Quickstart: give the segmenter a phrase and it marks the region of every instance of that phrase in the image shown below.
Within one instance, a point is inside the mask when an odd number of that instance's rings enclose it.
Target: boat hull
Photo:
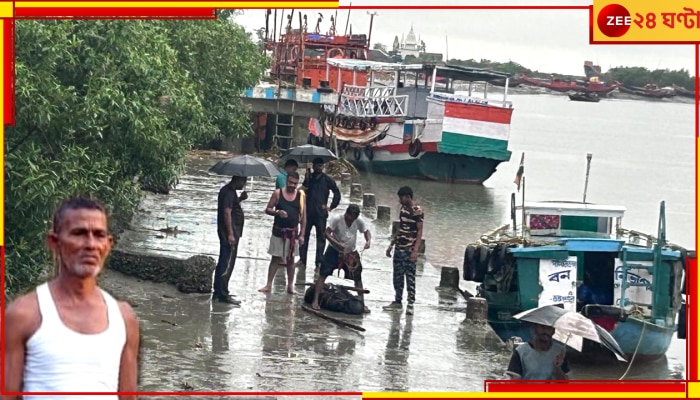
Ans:
[[[357,169],[378,174],[408,178],[429,180],[448,183],[475,184],[480,184],[487,180],[495,171],[497,167],[502,161],[480,157],[447,154],[436,152],[425,152],[416,157],[411,157],[407,151],[393,153],[387,150],[375,149],[372,161],[368,159],[366,154],[362,154],[361,159],[348,158]]]
[[[618,343],[625,354],[627,360],[631,360],[634,355],[634,361],[652,361],[663,357],[669,348],[676,329],[663,327],[632,318],[625,321],[620,321],[610,333]],[[516,320],[502,321],[490,318],[489,323],[497,335],[504,341],[516,336],[526,341],[531,339],[531,331],[528,325]],[[583,351],[587,356],[597,352],[604,356],[611,356],[610,352],[596,343],[585,341]],[[570,354],[576,351],[569,349]]]
[[[629,318],[625,321],[619,322],[614,329],[610,332],[626,355],[629,361],[634,354],[636,361],[657,359],[665,355],[671,343],[673,337],[676,331],[675,327],[671,328],[660,326],[633,318]]]

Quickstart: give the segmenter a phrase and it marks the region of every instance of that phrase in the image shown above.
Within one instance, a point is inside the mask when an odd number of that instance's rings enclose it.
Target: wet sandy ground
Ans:
[[[366,328],[365,333],[344,328],[302,310],[304,283],[314,280],[314,265],[296,272],[297,295],[285,294],[285,273],[279,269],[271,294],[256,291],[265,284],[268,262],[267,249],[272,219],[262,214],[272,188],[272,181],[256,181],[244,206],[246,226],[230,288],[242,302],[240,308],[212,302],[207,294],[182,294],[170,285],[141,282],[107,270],[104,282],[116,295],[130,299],[140,319],[142,328],[141,391],[168,391],[188,389],[198,391],[483,391],[483,379],[500,378],[510,355],[496,338],[485,339],[483,331],[475,330],[473,336],[465,320],[466,301],[455,291],[438,291],[440,270],[422,259],[418,265],[417,296],[414,317],[382,311],[380,307],[392,301],[391,260],[383,255],[389,241],[390,225],[372,225],[373,246],[362,254],[364,267],[363,280],[370,293],[364,296],[371,313],[363,316],[340,315],[343,319]],[[186,258],[196,253],[217,257],[218,244],[214,225],[217,190],[227,181],[227,177],[205,176],[195,173],[184,176],[177,190],[168,196],[149,195],[142,203],[143,213],[134,220],[134,230],[121,237],[120,246],[129,249]],[[159,238],[160,233],[150,230],[164,227],[167,222],[191,233]],[[309,255],[310,265],[314,257],[315,241],[312,234]],[[343,189],[344,198],[340,208],[347,204],[348,189]],[[334,277],[330,281],[350,283]]]
[[[390,225],[372,223],[373,246],[362,254],[364,286],[371,291],[364,298],[372,313],[360,316],[340,315],[343,319],[366,328],[364,333],[339,326],[302,310],[304,286],[297,286],[297,295],[286,294],[284,270],[278,270],[271,294],[256,291],[265,284],[269,259],[267,254],[272,218],[264,215],[263,210],[273,187],[272,180],[257,180],[248,189],[250,198],[243,203],[247,223],[229,290],[243,302],[240,307],[211,302],[209,294],[181,294],[171,285],[139,281],[112,271],[106,271],[102,282],[108,290],[132,303],[141,322],[142,341],[140,391],[155,391],[347,392],[366,391],[483,391],[484,379],[502,379],[511,350],[487,330],[465,321],[466,301],[453,290],[439,290],[440,268],[421,258],[418,264],[415,316],[384,311],[380,308],[393,300],[391,261],[383,255],[389,242]],[[218,243],[215,224],[217,191],[230,178],[203,174],[212,161],[204,159],[193,161],[177,189],[167,196],[149,195],[142,201],[142,211],[134,220],[132,230],[121,237],[119,246],[126,249],[185,258],[195,254],[217,257]],[[671,372],[664,359],[653,365],[634,365],[626,379],[668,379],[681,372]],[[578,379],[618,379],[625,371],[626,366],[612,365],[589,368],[572,364]],[[309,249],[309,268],[296,270],[296,284],[312,283],[315,242],[313,233]],[[166,223],[190,233],[164,237],[153,229],[165,228]],[[342,211],[348,203],[348,188],[343,188]],[[375,217],[371,212],[365,216],[371,221]],[[328,281],[344,282],[335,276]]]

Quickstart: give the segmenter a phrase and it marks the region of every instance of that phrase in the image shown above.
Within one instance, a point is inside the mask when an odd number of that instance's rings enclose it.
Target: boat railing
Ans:
[[[619,239],[623,240],[632,245],[647,248],[652,248],[658,242],[658,238],[650,234],[633,230],[622,228],[617,228],[617,235]],[[663,247],[678,251],[684,250],[685,248],[679,245],[666,241]]]
[[[508,101],[501,101],[493,99],[487,99],[474,97],[466,95],[450,93],[446,93],[434,92],[427,98],[442,101],[446,101],[463,103],[481,105],[494,107],[507,108],[513,108],[512,102]]]
[[[363,86],[345,85],[343,88],[343,95],[353,96],[358,97],[381,97],[396,96],[396,88],[389,86],[369,86],[371,87]]]
[[[408,95],[395,95],[395,88],[391,87],[363,87],[346,85],[340,97],[339,101],[338,114],[363,118],[368,117],[405,117],[407,113]]]

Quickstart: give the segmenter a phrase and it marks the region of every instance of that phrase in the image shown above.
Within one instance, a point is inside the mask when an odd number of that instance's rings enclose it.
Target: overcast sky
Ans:
[[[589,45],[588,10],[431,10],[389,9],[369,10],[363,9],[350,11],[350,22],[353,34],[368,33],[370,21],[369,12],[376,12],[371,35],[371,47],[380,42],[391,48],[395,36],[407,34],[413,24],[415,34],[425,42],[427,51],[445,54],[447,45],[449,58],[470,59],[487,59],[500,62],[514,61],[534,70],[576,75],[583,75],[583,62],[589,60],[601,66],[603,72],[615,66],[641,66],[650,69],[686,69],[693,76],[695,69],[695,53],[693,45]],[[265,10],[246,10],[235,19],[249,31],[265,27]],[[542,1],[500,0],[486,3],[492,5],[590,5],[590,2],[567,0],[552,2]],[[308,18],[309,31],[315,27],[319,12],[325,16],[320,31],[325,34],[330,26],[330,18],[337,10],[323,10],[301,10]],[[406,0],[400,2],[359,0],[353,0],[352,6],[387,5],[419,5],[425,2]],[[338,32],[344,33],[349,10],[338,10]],[[479,2],[464,0],[455,1],[441,0],[430,4],[437,5],[478,5]],[[294,27],[298,24],[297,10],[294,17]],[[340,5],[348,5],[349,1],[343,0]],[[291,10],[285,10],[286,16]]]

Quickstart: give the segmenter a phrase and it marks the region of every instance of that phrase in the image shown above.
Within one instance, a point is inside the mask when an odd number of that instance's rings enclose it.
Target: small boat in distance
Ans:
[[[590,93],[580,92],[576,92],[578,93],[573,93],[568,95],[568,96],[571,101],[590,102],[599,102],[600,100],[599,96],[595,93],[589,92]]]

